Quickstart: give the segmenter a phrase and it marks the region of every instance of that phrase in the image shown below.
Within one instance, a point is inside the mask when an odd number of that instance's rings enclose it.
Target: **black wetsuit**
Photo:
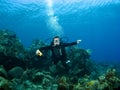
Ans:
[[[59,45],[54,46],[52,45],[44,47],[42,47],[39,49],[40,51],[44,50],[48,50],[49,48],[52,52],[52,60],[55,65],[60,61],[61,61],[64,67],[67,68],[68,68],[68,65],[66,63],[66,58],[67,60],[65,47],[70,46],[77,44],[77,42],[73,42],[71,43],[62,43]]]

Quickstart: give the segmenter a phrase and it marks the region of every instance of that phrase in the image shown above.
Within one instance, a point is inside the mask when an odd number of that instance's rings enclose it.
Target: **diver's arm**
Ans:
[[[74,45],[78,44],[83,40],[77,40],[76,42],[68,43],[64,43],[63,46],[65,47]]]
[[[48,50],[52,48],[52,46],[45,46],[47,47],[43,47],[39,48],[40,52],[42,50]]]
[[[41,56],[44,54],[40,51],[45,50],[47,50],[53,48],[51,46],[47,46],[45,47],[41,47],[41,48],[36,50],[36,55]]]

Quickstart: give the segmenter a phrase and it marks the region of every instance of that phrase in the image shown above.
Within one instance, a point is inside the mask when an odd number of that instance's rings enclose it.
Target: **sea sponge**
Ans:
[[[88,81],[87,86],[91,86],[95,84],[96,83],[95,80],[93,80],[89,82]]]
[[[88,82],[87,82],[85,86],[85,89],[88,90],[97,90],[99,84],[98,80],[92,80]]]

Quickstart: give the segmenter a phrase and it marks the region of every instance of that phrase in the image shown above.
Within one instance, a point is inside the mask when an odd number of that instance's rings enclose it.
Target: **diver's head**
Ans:
[[[55,36],[53,39],[53,46],[60,45],[60,37],[59,36]]]

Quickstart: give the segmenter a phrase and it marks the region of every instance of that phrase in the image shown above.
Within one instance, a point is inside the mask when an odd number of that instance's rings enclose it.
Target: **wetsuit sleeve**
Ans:
[[[47,47],[43,47],[39,48],[40,52],[42,50],[47,50],[52,49],[52,46],[45,46]]]
[[[77,42],[73,42],[71,43],[64,43],[63,46],[65,47],[75,45],[77,44]]]

